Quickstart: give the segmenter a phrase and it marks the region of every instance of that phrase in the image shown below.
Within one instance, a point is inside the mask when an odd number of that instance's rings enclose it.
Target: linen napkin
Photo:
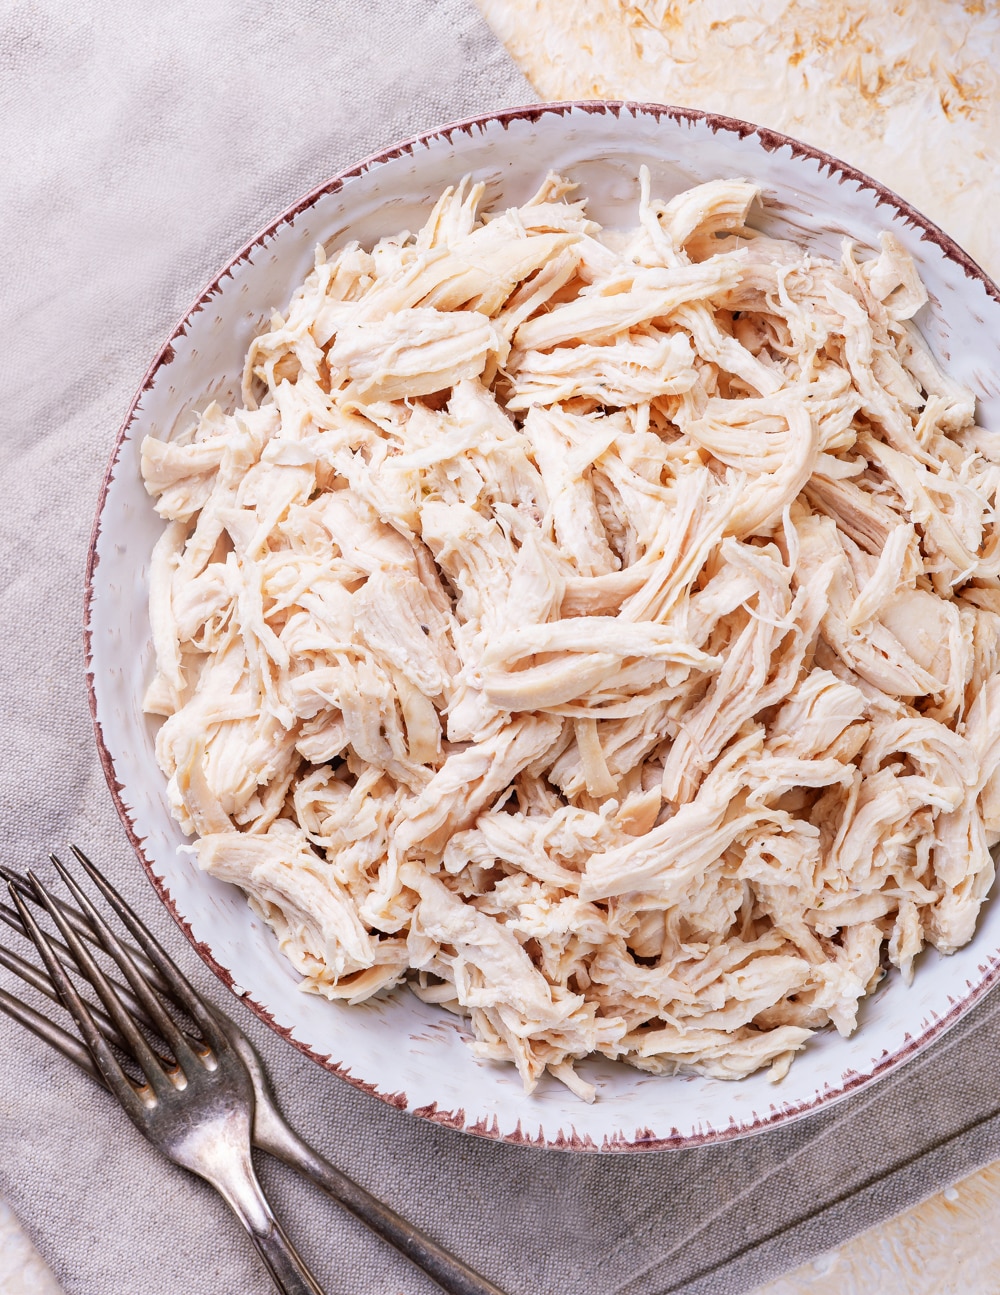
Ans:
[[[514,1295],[734,1295],[832,1246],[1000,1154],[1000,1087],[995,1078],[1000,1000],[988,1000],[930,1049],[893,1076],[829,1111],[743,1142],[680,1152],[581,1156],[486,1142],[421,1122],[349,1087],[288,1047],[217,985],[160,906],[123,837],[96,758],[85,693],[80,625],[84,563],[98,487],[119,422],[149,360],[208,278],[257,229],[310,187],[378,147],[447,120],[532,99],[531,91],[468,0],[370,0],[366,3],[165,0],[148,8],[114,0],[15,0],[0,17],[0,228],[4,262],[0,280],[0,540],[4,620],[0,641],[1,789],[6,859],[23,869],[73,839],[96,857],[201,989],[236,1017],[259,1047],[290,1119],[332,1160]],[[159,1158],[95,1084],[6,1019],[0,1017],[0,1189],[69,1295],[265,1295],[271,1285],[245,1238],[211,1189]],[[431,1282],[285,1167],[263,1161],[260,1172],[277,1210],[331,1295],[431,1295]]]

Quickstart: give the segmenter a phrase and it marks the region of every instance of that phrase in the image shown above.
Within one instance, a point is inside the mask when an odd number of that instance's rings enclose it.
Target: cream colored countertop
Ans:
[[[723,113],[782,131],[831,153],[884,182],[949,232],[987,271],[1000,278],[1000,230],[994,216],[1000,190],[1000,5],[990,0],[707,0],[477,0],[477,5],[543,99],[614,98],[673,104]]]
[[[933,1196],[928,1201],[864,1233],[843,1246],[758,1289],[753,1295],[984,1295],[998,1295],[1000,1285],[1000,1161]]]
[[[476,0],[481,10],[543,100],[606,98],[659,102],[720,112],[783,131],[832,153],[885,182],[946,230],[994,277],[1000,277],[1000,227],[993,214],[1000,202],[1000,5],[964,0],[895,0],[891,5],[859,0],[602,0]],[[999,1161],[811,1263],[759,1289],[754,1295],[992,1295],[1000,1295],[1000,1166]]]
[[[17,1219],[7,1205],[0,1199],[0,1294],[5,1295],[60,1295],[59,1285],[20,1227]]]

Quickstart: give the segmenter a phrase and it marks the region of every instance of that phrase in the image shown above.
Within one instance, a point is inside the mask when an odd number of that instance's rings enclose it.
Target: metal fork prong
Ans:
[[[16,889],[10,884],[11,895],[25,925],[41,956],[51,980],[67,1008],[74,1017],[93,1060],[107,1085],[133,1119],[139,1119],[143,1104],[134,1084],[124,1071],[96,1024],[86,1004],[76,989],[46,936]]]
[[[109,904],[156,967],[167,984],[166,992],[190,1015],[201,1031],[206,1042],[215,1050],[226,1049],[230,1046],[226,1037],[212,1013],[192,989],[173,961],[131,908],[97,867],[76,845],[71,844],[70,849]]]
[[[57,1002],[61,1002],[51,985],[33,965],[24,961],[24,966],[30,969],[43,980],[47,988],[22,974],[18,968],[3,960],[4,956],[21,961],[16,954],[0,945],[0,961],[12,971]],[[146,1024],[152,1027],[153,1023],[144,1012],[142,1005],[128,987],[112,981],[115,990],[123,1000],[130,1011]],[[24,938],[30,940],[30,936],[15,911],[0,903],[0,919]],[[49,942],[66,964],[72,964],[74,960],[68,947],[51,935],[48,935]],[[33,902],[39,903],[37,896],[32,893]],[[92,1010],[100,1012],[92,1004]]]
[[[128,986],[112,979],[111,984],[130,1012],[143,1024],[155,1029],[154,1023],[137,997]],[[170,997],[169,991],[162,987],[164,983],[159,973],[142,953],[126,943],[120,942],[139,969],[154,986]],[[82,916],[76,909],[60,900],[57,905],[77,933],[82,934],[84,929],[89,932],[86,938],[98,948],[102,947]],[[0,902],[0,919],[25,939],[30,939],[18,914]],[[27,879],[14,874],[17,888],[24,898],[29,898],[35,905],[40,905],[40,900]],[[69,948],[50,934],[49,942],[68,965],[75,961]],[[196,1049],[202,1041],[184,1031],[190,1045]],[[12,870],[0,867],[0,871],[10,883]],[[115,1037],[114,1042],[120,1042],[120,1038]],[[57,898],[50,896],[55,903]],[[50,988],[49,997],[53,996]],[[24,890],[19,883],[23,882]]]
[[[101,947],[97,937],[83,916],[69,904],[55,896],[50,896],[77,934],[97,947]],[[154,987],[169,997],[170,989],[158,970],[141,951],[126,943],[121,942],[146,978]],[[0,865],[0,877],[15,885],[22,895],[36,905],[40,902],[27,877],[4,865]],[[0,902],[0,919],[21,935],[27,935],[16,913]],[[69,956],[69,951],[57,941],[52,940],[59,950]],[[131,1010],[135,1009],[129,1004]]]
[[[4,946],[0,944],[0,964],[17,976],[31,987],[57,1003],[62,1003],[47,976],[37,967]]]
[[[185,1036],[141,974],[127,950],[56,855],[50,854],[50,859],[100,941],[104,950],[118,965],[153,1027],[167,1043],[181,1069],[190,1075],[193,1067],[201,1064],[201,1060]]]
[[[63,1006],[61,998],[44,972],[5,946],[0,945],[0,964],[38,991],[60,1006]],[[109,1040],[127,1051],[125,1044],[110,1018],[101,1008],[89,1002],[90,1010],[100,1030]],[[153,1025],[141,1012],[141,1006],[128,989],[112,981],[113,987],[125,1001],[130,1010],[141,1016],[146,1024]],[[54,949],[64,952],[67,959],[72,960],[68,950],[50,936],[49,941]],[[171,1064],[166,1058],[161,1058],[162,1065]]]
[[[95,934],[81,915],[69,905],[53,896],[50,896],[74,931],[98,948],[102,947]],[[40,906],[40,900],[26,878],[0,865],[0,875],[16,888],[23,897]],[[129,1009],[147,1025],[153,1024],[135,996],[128,988],[116,982],[112,982]],[[24,938],[30,938],[17,912],[0,902],[0,920]],[[125,946],[145,973],[147,966],[153,974],[148,977],[159,987],[160,977],[140,952]],[[64,960],[74,961],[68,946],[49,934],[50,942]]]
[[[26,937],[26,933],[19,917],[15,910],[0,902],[0,921],[3,921],[6,925],[19,934]]]
[[[171,1082],[160,1061],[113,989],[110,982],[82,940],[78,937],[55,905],[41,881],[29,870],[28,877],[44,906],[66,940],[73,958],[82,975],[89,981],[133,1057],[144,1073],[150,1089],[155,1093]],[[91,1027],[106,1049],[106,1044],[84,1003],[53,951],[53,960],[60,974],[60,981],[54,983],[83,1030],[77,1007],[84,1009]],[[46,938],[30,914],[32,937],[38,945],[38,935]],[[28,915],[27,906],[12,888],[22,919]],[[63,986],[69,986],[73,996],[72,1003],[65,998]],[[91,1037],[85,1032],[85,1042],[92,1047]],[[46,957],[46,968],[52,976],[52,969]]]
[[[25,1027],[37,1037],[76,1064],[104,1087],[108,1085],[85,1045],[39,1012],[0,987],[0,1010]]]
[[[99,941],[83,917],[70,906],[56,896],[50,897],[63,914],[77,935],[87,940],[92,944],[97,945]],[[39,901],[27,877],[6,865],[0,864],[0,876],[9,883],[14,885],[25,899],[37,904]],[[4,909],[5,913],[13,916],[10,909]]]
[[[31,939],[17,912],[0,902],[0,919],[25,939]],[[58,940],[49,935],[50,942],[61,955],[72,960],[68,948]],[[30,899],[36,904],[40,903],[37,897],[33,892],[30,896],[22,896]]]

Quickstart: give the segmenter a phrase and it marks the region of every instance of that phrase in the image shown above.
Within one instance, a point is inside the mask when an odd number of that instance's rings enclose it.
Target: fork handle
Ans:
[[[271,1110],[266,1130],[255,1124],[255,1145],[308,1177],[348,1210],[430,1276],[449,1295],[505,1295],[502,1290],[463,1263],[326,1160],[298,1135],[276,1110]]]
[[[325,1295],[322,1289],[280,1226],[263,1192],[248,1157],[237,1165],[227,1165],[224,1172],[209,1180],[227,1202],[244,1227],[268,1270],[277,1290],[284,1295]]]

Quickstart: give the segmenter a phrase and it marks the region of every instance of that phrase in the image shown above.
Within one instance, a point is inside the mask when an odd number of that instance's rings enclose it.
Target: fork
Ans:
[[[145,1078],[135,1082],[120,1063],[55,950],[16,887],[9,887],[20,917],[43,959],[49,978],[75,1020],[102,1079],[140,1132],[170,1160],[202,1177],[219,1192],[244,1227],[282,1295],[323,1295],[321,1288],[278,1224],[257,1180],[250,1156],[253,1091],[248,1072],[218,1023],[167,959],[159,968],[175,996],[198,1027],[202,1041],[199,1047],[179,1028],[141,974],[135,962],[66,869],[57,862],[57,869],[106,952],[114,959],[141,1005],[174,1056],[172,1065],[153,1049],[97,962],[37,878],[30,871],[27,878],[62,935],[82,976],[92,985],[115,1029]],[[133,936],[143,945],[142,934],[132,929]],[[154,962],[159,961],[150,949],[145,949]]]
[[[47,892],[32,872],[26,877],[0,865],[0,874],[7,879],[18,910],[17,914],[0,904],[0,918],[23,933],[39,934],[49,950],[38,945],[53,981],[61,987],[68,978],[59,961],[70,955],[97,990],[106,1011],[91,1008],[95,1030],[118,1045],[131,1042],[88,967],[94,965],[80,939],[107,950],[124,972],[131,988],[103,978],[104,991],[118,998],[118,1008],[159,1032],[164,1010],[149,988],[150,984],[182,1007],[202,1030],[202,1019],[208,1019],[223,1035],[233,1055],[226,1065],[241,1061],[253,1094],[252,1143],[303,1173],[431,1276],[450,1295],[503,1295],[499,1289],[450,1254],[328,1162],[295,1133],[279,1111],[259,1056],[237,1025],[217,1009],[207,1007],[133,911],[84,853],[72,845],[72,852],[145,953],[117,939],[55,856],[49,856],[87,916]],[[105,1085],[110,1086],[84,1025],[73,1011],[89,1046],[1,988],[0,1008]],[[33,966],[0,945],[0,962],[49,997],[58,999],[48,979]],[[39,930],[23,900],[43,903],[68,943],[66,947]],[[181,1046],[197,1054],[210,1039],[196,1040],[182,1033]],[[292,1249],[275,1222],[277,1244]],[[161,1075],[169,1075],[163,1059],[155,1057]],[[287,1287],[292,1291],[320,1289],[314,1285]],[[75,991],[69,984],[71,1010]],[[178,1029],[167,1015],[168,1028]],[[163,1034],[172,1047],[174,1036]]]

